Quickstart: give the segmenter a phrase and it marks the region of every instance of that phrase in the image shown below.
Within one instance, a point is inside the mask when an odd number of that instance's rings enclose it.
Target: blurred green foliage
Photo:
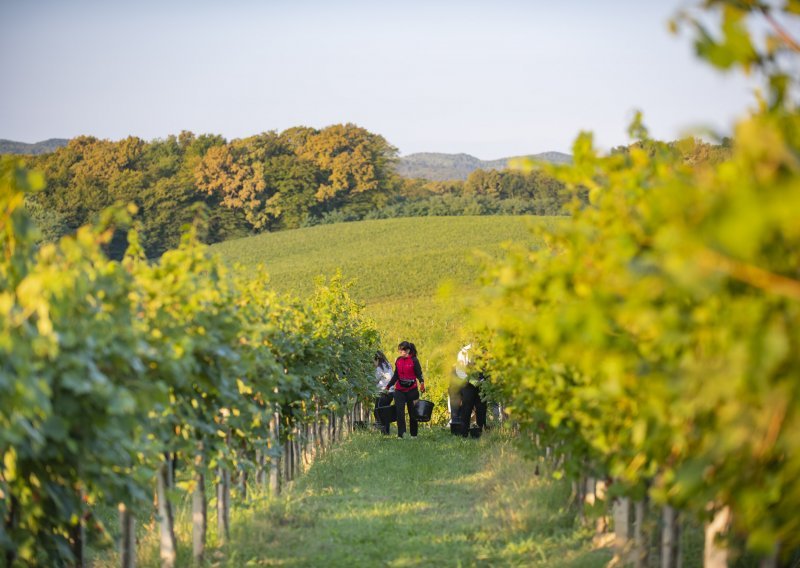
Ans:
[[[699,13],[683,12],[675,21],[694,30],[698,55],[720,68],[759,72],[765,80],[765,98],[754,112],[738,121],[728,158],[688,162],[683,155],[694,152],[694,140],[672,145],[651,140],[639,115],[629,127],[635,142],[625,151],[603,156],[595,149],[591,134],[583,133],[574,141],[574,165],[544,168],[571,188],[588,191],[589,206],[573,209],[573,221],[538,234],[548,245],[534,250],[523,248],[486,271],[484,305],[475,312],[476,324],[487,327],[496,387],[510,402],[512,418],[566,455],[569,473],[614,478],[617,492],[672,505],[703,518],[725,506],[731,509],[735,532],[746,535],[748,548],[767,557],[779,546],[784,553],[800,548],[800,362],[800,116],[797,109],[797,77],[786,70],[797,64],[798,47],[778,20],[795,23],[800,4],[708,0]],[[760,25],[758,35],[748,30]]]

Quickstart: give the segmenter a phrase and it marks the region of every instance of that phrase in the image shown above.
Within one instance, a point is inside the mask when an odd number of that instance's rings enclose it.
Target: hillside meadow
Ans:
[[[462,340],[463,304],[477,290],[475,282],[481,268],[481,257],[499,257],[507,243],[526,243],[534,248],[538,243],[530,229],[535,225],[551,226],[565,221],[558,217],[510,216],[431,217],[378,220],[319,226],[262,235],[215,244],[211,249],[240,270],[253,270],[264,264],[277,291],[303,296],[311,292],[315,278],[333,274],[339,269],[352,284],[352,294],[366,306],[366,312],[381,329],[384,350],[392,360],[398,342],[406,339],[415,343],[435,401],[444,402],[442,396],[459,344]],[[436,410],[444,411],[441,403]]]

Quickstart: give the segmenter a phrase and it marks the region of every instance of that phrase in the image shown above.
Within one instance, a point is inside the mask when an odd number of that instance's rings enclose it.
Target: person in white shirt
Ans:
[[[454,367],[454,375],[450,383],[448,394],[448,408],[450,415],[450,423],[451,433],[456,434],[461,434],[461,417],[462,391],[466,382],[468,371],[471,361],[470,357],[472,347],[471,343],[466,343],[458,353],[456,363]]]
[[[466,380],[471,369],[470,368],[475,364],[472,355],[472,344],[468,343],[462,347],[457,356],[457,361],[455,371],[459,379]]]
[[[392,378],[393,372],[392,366],[382,351],[377,350],[374,357],[376,386],[380,394],[375,398],[376,419],[381,426],[382,433],[389,435],[390,422],[386,421],[381,420],[376,408],[390,406],[393,399],[393,388],[388,391],[385,390]]]
[[[486,374],[481,370],[476,368],[476,359],[473,346],[471,343],[464,346],[458,353],[455,371],[458,378],[464,381],[461,391],[460,419],[462,436],[468,437],[472,413],[475,409],[477,426],[482,432],[486,425],[487,405],[486,401],[482,398],[480,390],[481,384],[486,378]]]

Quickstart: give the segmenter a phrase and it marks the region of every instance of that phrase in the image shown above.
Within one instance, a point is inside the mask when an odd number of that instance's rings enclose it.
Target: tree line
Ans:
[[[222,136],[186,132],[149,143],[135,137],[112,141],[83,136],[73,139],[64,147],[50,154],[27,158],[27,166],[44,173],[46,189],[26,198],[29,208],[48,241],[73,232],[82,225],[95,219],[100,211],[115,203],[135,203],[138,209],[135,217],[147,256],[157,256],[180,241],[180,226],[193,218],[198,207],[208,209],[209,222],[200,238],[208,243],[262,231],[299,227],[341,207],[366,210],[379,205],[396,182],[393,166],[396,150],[381,137],[349,124],[331,126],[322,130],[300,127],[227,142]]]
[[[397,150],[382,137],[350,123],[320,129],[300,127],[229,141],[220,136],[187,132],[150,142],[134,137],[113,141],[86,136],[76,137],[54,152],[26,158],[27,167],[44,173],[46,188],[26,197],[27,206],[42,232],[44,241],[52,241],[96,220],[101,211],[115,203],[134,203],[137,207],[135,218],[147,257],[155,257],[180,243],[180,226],[194,218],[197,207],[208,209],[208,222],[198,236],[205,244],[258,233],[347,220],[423,215],[514,214],[558,214],[563,212],[562,184],[542,174],[505,171],[475,171],[466,182],[432,182],[402,178],[395,173]],[[111,256],[120,257],[126,243],[111,243]]]
[[[26,197],[27,206],[47,242],[75,232],[82,225],[96,221],[101,211],[116,203],[134,203],[138,208],[134,217],[146,256],[156,257],[179,244],[181,226],[195,217],[198,208],[206,209],[208,220],[198,237],[206,244],[254,234],[336,222],[411,216],[519,214],[563,215],[574,196],[564,190],[564,184],[543,171],[476,170],[466,179],[446,182],[404,178],[396,174],[397,150],[379,135],[352,124],[339,124],[320,129],[299,127],[228,141],[219,135],[184,133],[148,142],[133,136],[115,142],[82,135],[52,153],[27,157],[27,167],[44,173],[46,188]],[[687,159],[716,159],[720,147],[697,143]],[[111,257],[120,258],[126,245],[121,234],[108,245]],[[586,202],[585,192],[576,197]]]

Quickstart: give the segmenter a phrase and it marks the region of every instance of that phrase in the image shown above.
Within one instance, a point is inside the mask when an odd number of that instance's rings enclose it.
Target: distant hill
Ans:
[[[0,139],[0,154],[14,154],[35,155],[48,153],[52,152],[61,147],[66,146],[69,141],[68,139],[54,138],[32,144],[2,139]]]
[[[488,170],[493,169],[499,170],[507,168],[508,161],[515,157],[504,158],[493,160],[482,160],[468,154],[422,153],[414,153],[399,159],[397,170],[400,175],[411,178],[421,178],[438,181],[455,180],[464,180],[474,171],[478,169]],[[558,152],[546,152],[525,156],[518,156],[554,163],[567,163],[571,161],[571,155]]]

